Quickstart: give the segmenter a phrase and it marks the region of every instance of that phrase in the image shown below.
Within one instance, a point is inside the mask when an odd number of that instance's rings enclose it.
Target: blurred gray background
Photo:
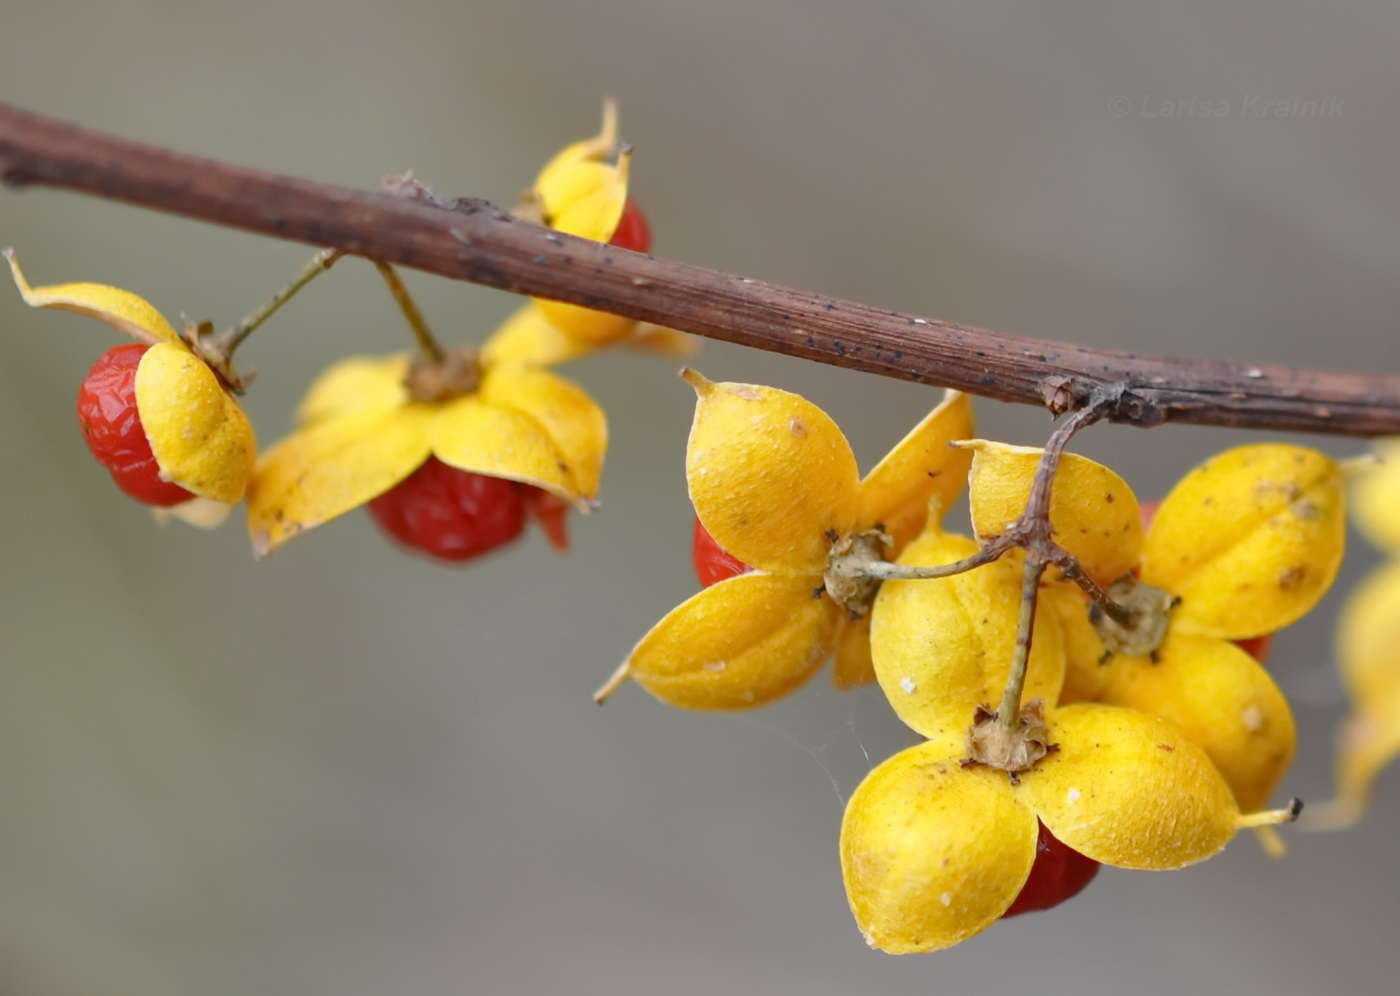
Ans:
[[[78,382],[115,335],[79,316],[32,312],[0,286],[0,551],[0,994],[759,993],[1387,992],[1400,920],[1400,776],[1387,776],[1372,820],[1341,836],[1290,835],[1291,857],[1274,864],[1246,836],[1207,865],[1168,875],[1106,870],[1084,895],[1053,913],[1018,918],[942,955],[896,958],[868,951],[846,910],[835,847],[843,800],[871,765],[909,741],[876,692],[834,693],[823,676],[782,705],[748,715],[683,715],[628,687],[601,711],[588,695],[655,620],[694,590],[682,458],[692,399],[667,359],[607,354],[567,368],[606,405],[613,433],[599,516],[572,519],[574,552],[560,559],[538,535],[468,570],[404,557],[354,513],[254,565],[240,520],[213,534],[154,526],[86,454],[72,412]],[[361,188],[408,167],[441,191],[511,201],[558,146],[594,132],[603,95],[616,96],[658,253],[878,305],[1025,334],[1124,348],[1372,370],[1399,367],[1400,8],[1391,3],[934,3],[930,0],[496,3],[112,0],[7,4],[0,22],[0,100],[186,151]],[[234,322],[292,276],[310,251],[63,192],[0,192],[0,244],[16,246],[33,281],[107,281],[144,294],[167,314]],[[253,338],[239,358],[261,374],[247,404],[266,443],[280,436],[307,381],[339,355],[406,349],[401,322],[370,268],[344,261]],[[709,343],[694,363],[711,378],[761,381],[803,392],[837,417],[867,468],[937,399],[929,390]],[[1332,734],[1344,705],[1330,662],[1337,597],[1277,641],[1273,669],[1297,705],[1301,755],[1284,791],[1318,801],[1331,794]],[[1101,428],[1076,443],[1154,496],[1211,451],[1258,436],[1217,430]],[[478,342],[518,303],[502,294],[409,273],[425,313],[445,340]],[[1044,413],[983,405],[982,433],[1022,443],[1044,441]],[[1378,560],[1358,540],[1344,581]],[[1320,441],[1341,456],[1360,443]]]

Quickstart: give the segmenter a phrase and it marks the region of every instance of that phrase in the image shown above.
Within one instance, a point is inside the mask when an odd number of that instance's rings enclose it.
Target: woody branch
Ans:
[[[953,387],[992,399],[1045,406],[1058,415],[1112,395],[1105,419],[1144,427],[1173,422],[1365,436],[1400,433],[1400,374],[1378,375],[1110,351],[1021,337],[895,312],[578,239],[517,219],[484,200],[463,198],[446,207],[417,198],[362,191],[239,167],[140,144],[0,105],[0,179],[8,185],[64,188],[524,294],[565,301],[713,338],[905,380]]]

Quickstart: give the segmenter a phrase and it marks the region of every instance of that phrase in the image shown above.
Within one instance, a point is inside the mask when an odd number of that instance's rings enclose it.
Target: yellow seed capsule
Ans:
[[[1141,514],[1136,498],[1124,480],[1110,469],[1077,454],[1064,453],[1052,486],[1050,516],[1054,539],[1101,585],[1107,585],[1136,566],[1142,538]],[[975,450],[968,486],[975,535],[983,541],[1000,535],[1024,512],[1043,450],[975,439],[965,444]]]
[[[854,455],[839,428],[822,410],[795,394],[757,385],[711,382],[691,370],[683,374],[697,392],[698,401],[687,450],[687,474],[690,496],[701,522],[722,549],[747,565],[769,572],[820,577],[824,573],[833,538],[852,532],[858,515],[858,472]]]
[[[886,581],[872,611],[871,644],[876,677],[895,711],[906,724],[924,736],[935,737],[950,731],[959,735],[971,722],[974,710],[981,704],[995,708],[1000,701],[1014,655],[1021,591],[1020,559],[1014,556],[944,579]],[[1043,608],[1038,613],[1022,700],[1057,701],[1064,676],[1064,653],[1057,621]],[[955,562],[976,551],[978,545],[968,538],[944,533],[932,522],[898,559],[901,564],[937,565]]]
[[[1090,602],[1080,589],[1065,584],[1053,583],[1041,586],[1039,597],[1041,605],[1054,616],[1059,625],[1065,649],[1065,678],[1058,703],[1066,705],[1076,702],[1100,701],[1112,677],[1112,670],[1108,665],[1110,657],[1090,617]]]
[[[1105,702],[1131,707],[1169,720],[1205,751],[1229,785],[1241,810],[1252,811],[1266,805],[1293,759],[1297,733],[1287,701],[1265,669],[1253,657],[1233,643],[1213,638],[1171,635],[1161,647],[1154,662],[1144,658],[1117,658],[1109,669],[1114,679],[1102,697]]]
[[[1004,913],[1026,882],[1035,857],[1037,830],[1036,816],[1013,798],[1005,772],[961,768],[958,746],[932,740],[891,757],[870,773],[851,797],[843,819],[840,844],[843,877],[852,912],[868,944],[893,954],[924,952],[948,948],[987,928]]]
[[[1308,448],[1282,444],[1259,444],[1232,449],[1211,459],[1183,478],[1160,505],[1143,545],[1141,579],[1182,599],[1172,621],[1173,630],[1239,640],[1272,632],[1297,620],[1314,606],[1333,581],[1341,562],[1345,537],[1344,494],[1338,465],[1324,454]]]
[[[1087,703],[1065,707],[1053,714],[1051,736],[1060,749],[1047,755],[1034,769],[1023,774],[1016,794],[1036,811],[1051,833],[1074,849],[1095,860],[1119,867],[1149,870],[1172,870],[1203,860],[1221,850],[1250,819],[1242,817],[1229,788],[1204,751],[1171,723],[1131,709]]]
[[[1357,524],[1377,545],[1400,553],[1400,458],[1400,437],[1377,441],[1375,449],[1382,462],[1379,466],[1368,468],[1357,474],[1352,491],[1353,507]]]
[[[1338,628],[1339,669],[1352,702],[1352,711],[1342,728],[1338,749],[1337,800],[1314,816],[1314,823],[1329,826],[1349,826],[1365,815],[1375,777],[1400,753],[1400,564],[1391,563],[1374,572],[1359,585],[1349,599]]]
[[[970,395],[949,390],[939,405],[900,441],[859,484],[863,523],[876,524],[892,538],[896,551],[918,535],[930,513],[931,502],[935,503],[940,515],[953,504],[965,484],[972,459],[971,451],[949,444],[969,437],[973,431],[973,416]]]
[[[620,681],[631,678],[663,702],[682,708],[717,710],[745,709],[763,705],[792,691],[810,677],[830,653],[842,612],[830,599],[814,597],[810,579],[777,577],[754,573],[733,577],[705,589],[670,612],[642,639],[614,678],[596,697],[601,702]]]

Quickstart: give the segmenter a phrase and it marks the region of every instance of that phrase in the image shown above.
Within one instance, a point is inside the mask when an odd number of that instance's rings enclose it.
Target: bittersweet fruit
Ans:
[[[1081,892],[1097,875],[1100,864],[1061,842],[1040,822],[1035,857],[1029,877],[1017,897],[1001,918],[1004,919],[1024,913],[1051,909]]]
[[[437,559],[454,563],[468,560],[517,539],[526,525],[526,508],[520,489],[513,481],[463,471],[432,457],[399,484],[367,503],[375,522],[398,541]]]
[[[721,581],[746,573],[752,569],[723,549],[704,527],[697,516],[695,523],[692,550],[692,561],[698,580],[707,588]]]
[[[141,359],[150,347],[143,342],[116,346],[104,353],[92,367],[78,394],[77,409],[84,437],[94,457],[109,470],[115,483],[132,498],[149,505],[167,507],[187,501],[193,497],[189,491],[164,479],[141,421],[136,402],[136,375]]]
[[[628,197],[625,203],[621,217],[615,230],[608,243],[612,245],[645,254],[650,251],[652,240],[651,232],[648,220],[632,198]]]

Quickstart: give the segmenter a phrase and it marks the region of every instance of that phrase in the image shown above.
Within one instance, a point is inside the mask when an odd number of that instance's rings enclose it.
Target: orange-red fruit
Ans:
[[[721,548],[696,517],[692,549],[692,559],[695,572],[703,587],[707,588],[719,582],[748,572],[751,568]]]
[[[92,367],[78,394],[77,409],[84,437],[94,457],[108,469],[117,485],[130,496],[143,503],[165,507],[176,505],[193,497],[189,491],[160,477],[160,469],[142,425],[136,402],[135,383],[137,368],[149,344],[132,343],[112,348],[102,355]]]
[[[1097,874],[1100,864],[1069,847],[1051,834],[1043,824],[1039,823],[1035,860],[1028,879],[1015,900],[1003,915],[1003,919],[1023,913],[1049,909],[1067,900],[1082,891]]]
[[[424,464],[392,489],[369,502],[368,509],[379,527],[406,545],[443,561],[455,563],[466,561],[515,540],[523,531],[526,519],[526,503],[520,485],[503,479],[475,474],[450,466],[431,456]]]
[[[650,251],[652,240],[649,224],[645,216],[636,205],[633,199],[629,197],[625,202],[622,215],[609,244],[645,254]]]

